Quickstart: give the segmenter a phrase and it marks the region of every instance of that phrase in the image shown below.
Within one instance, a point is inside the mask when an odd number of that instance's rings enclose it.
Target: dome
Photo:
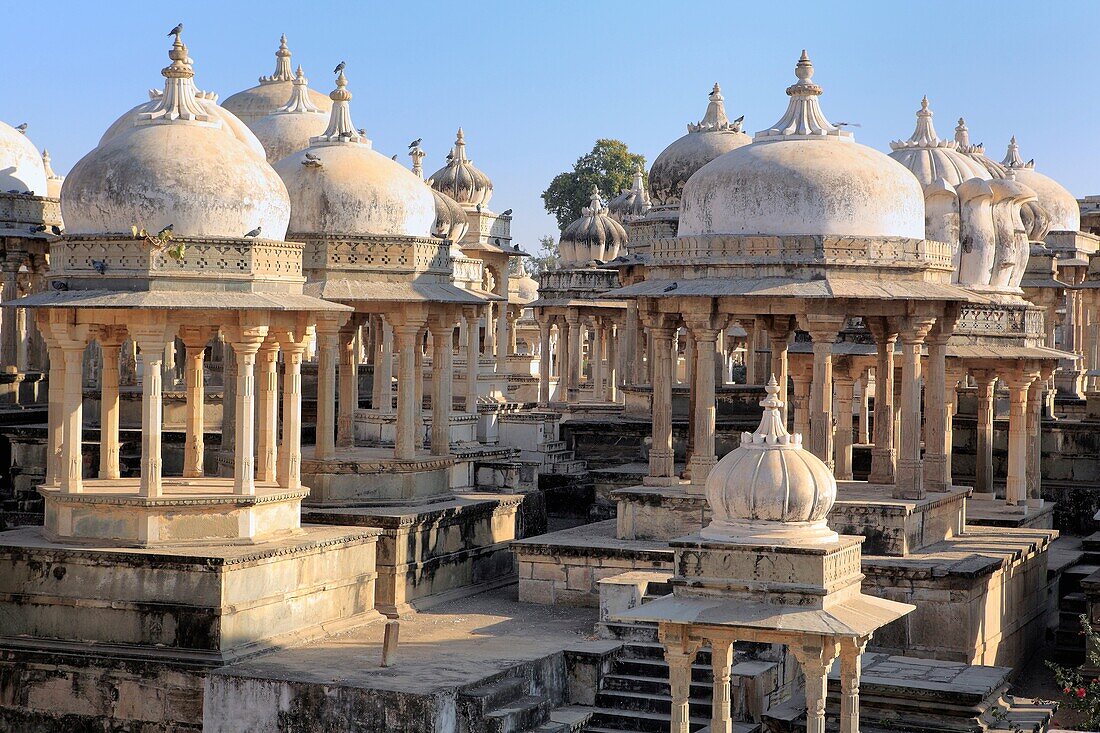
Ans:
[[[1004,178],[1006,170],[1004,166],[985,155],[983,144],[970,144],[968,127],[961,116],[955,129],[956,149],[977,162],[986,170],[991,178]]]
[[[633,184],[630,189],[625,189],[616,197],[609,202],[608,209],[611,216],[621,223],[625,223],[643,217],[651,207],[648,191],[643,180],[644,173],[640,163],[635,172]]]
[[[940,179],[954,187],[971,178],[991,179],[991,173],[980,162],[958,151],[956,140],[941,140],[936,133],[932,120],[934,114],[929,108],[928,98],[924,97],[921,102],[921,108],[917,113],[916,129],[908,140],[890,142],[891,152],[889,156],[909,169],[924,187]]]
[[[697,124],[688,124],[688,133],[667,146],[656,158],[649,172],[648,190],[651,198],[655,205],[676,205],[680,203],[683,186],[692,175],[709,162],[730,151],[749,144],[753,140],[740,129],[743,117],[731,123],[727,118],[720,86],[716,83],[709,97],[710,101],[703,120]]]
[[[301,66],[298,66],[289,100],[275,112],[259,119],[252,123],[251,129],[265,150],[267,160],[273,163],[293,153],[308,147],[312,138],[323,133],[327,127],[330,115],[312,102],[308,93],[307,82]]]
[[[294,77],[290,60],[292,55],[287,46],[285,33],[281,38],[279,48],[276,53],[276,71],[270,76],[260,76],[258,85],[232,95],[222,102],[222,106],[250,127],[261,118],[273,113],[286,104],[292,93]],[[328,96],[307,87],[306,94],[315,106],[327,113],[332,106]]]
[[[26,124],[22,124],[18,129],[0,121],[0,191],[32,192],[35,196],[48,196],[47,178],[40,153],[25,134]]]
[[[1013,135],[1009,144],[1006,158],[1002,161],[1003,165],[1015,172],[1016,180],[1034,191],[1038,198],[1038,202],[1048,215],[1049,231],[1071,231],[1075,232],[1080,230],[1080,207],[1075,197],[1058,182],[1034,170],[1034,159],[1024,163],[1020,156],[1018,145]]]
[[[801,435],[788,435],[780,410],[782,404],[777,397],[779,388],[773,376],[766,387],[767,395],[762,404],[764,411],[760,425],[754,433],[742,433],[739,447],[722,458],[707,476],[705,491],[712,513],[712,522],[702,530],[703,537],[714,540],[753,541],[774,544],[824,544],[836,541],[838,535],[827,527],[826,518],[836,499],[837,483],[827,465],[803,447]]]
[[[276,162],[275,169],[285,182],[291,201],[290,231],[295,234],[375,235],[430,236],[436,223],[436,199],[422,180],[400,164],[373,150],[370,141],[355,128],[351,120],[349,102],[353,96],[347,89],[347,80],[342,70],[337,79],[337,88],[330,95],[333,102],[329,124],[325,131],[311,140],[309,148]]]
[[[62,186],[64,180],[64,176],[60,176],[55,173],[51,166],[51,158],[48,150],[43,149],[42,154],[42,162],[47,182],[47,191],[46,195],[51,198],[60,198],[60,194]]]
[[[615,258],[627,242],[627,234],[621,224],[609,215],[608,210],[603,204],[597,187],[593,186],[590,199],[590,205],[582,210],[582,216],[570,224],[563,230],[558,244],[559,254],[562,264],[566,266],[583,266],[593,261],[606,262]]]
[[[460,204],[468,207],[487,206],[492,196],[493,188],[491,180],[466,157],[464,134],[463,130],[459,128],[454,148],[448,155],[446,165],[431,176],[429,182],[433,188],[447,195]]]
[[[805,52],[795,68],[799,81],[786,90],[791,99],[785,115],[772,127],[756,134],[753,144],[736,148],[702,167],[684,186],[679,223],[679,235],[811,235],[924,238],[924,201],[922,187],[908,169],[877,150],[855,143],[852,133],[828,122],[818,106],[822,88],[811,82],[813,67]]]
[[[144,113],[136,115],[127,129],[119,128],[74,166],[63,184],[62,213],[69,234],[129,234],[134,226],[155,232],[169,225],[178,236],[239,238],[259,226],[267,239],[284,238],[290,213],[287,191],[273,169],[231,131],[227,134],[225,118],[209,113],[212,100],[200,101],[194,85],[192,63],[178,34],[169,55],[173,62],[161,72],[166,78],[164,91]]]
[[[432,194],[435,200],[436,219],[431,234],[452,241],[453,255],[461,256],[461,249],[457,247],[457,243],[464,237],[469,228],[469,221],[465,211],[459,204],[447,195],[436,190],[429,185],[428,189]],[[418,141],[408,153],[413,160],[412,173],[423,180],[423,171],[422,162],[426,154],[420,146]]]
[[[516,272],[509,278],[509,292],[508,303],[520,305],[525,305],[538,299],[538,282],[527,273],[524,263],[524,258],[520,257],[517,260]]]

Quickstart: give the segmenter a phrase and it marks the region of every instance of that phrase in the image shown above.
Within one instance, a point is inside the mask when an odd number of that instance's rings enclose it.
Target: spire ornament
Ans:
[[[291,81],[295,78],[290,61],[292,55],[287,45],[287,39],[284,33],[280,40],[280,46],[276,53],[276,65],[274,73],[269,76],[260,76],[259,79],[260,84],[266,84]]]
[[[342,68],[338,71],[336,82],[337,88],[330,93],[329,98],[333,101],[328,128],[320,135],[310,139],[311,144],[326,143],[350,143],[371,146],[370,140],[360,133],[352,121],[349,103],[352,98],[352,94],[347,88],[348,81]]]
[[[709,103],[704,117],[699,123],[686,125],[689,133],[717,131],[727,131],[740,132],[743,117],[731,123],[726,115],[723,96],[721,92],[720,85],[716,82],[709,96]]]
[[[63,181],[64,177],[59,175],[54,172],[51,166],[51,157],[47,149],[42,149],[42,160],[46,175],[47,180]]]
[[[198,91],[194,83],[193,60],[189,57],[186,45],[182,42],[180,32],[174,32],[174,40],[172,48],[168,53],[171,63],[160,72],[166,79],[163,93],[157,99],[157,104],[150,111],[139,114],[137,124],[183,121],[215,123],[220,126],[220,121],[211,119],[203,106],[196,100],[210,96]]]
[[[322,114],[325,113],[310,100],[308,92],[308,80],[304,75],[301,65],[299,65],[295,74],[290,99],[285,105],[277,109],[275,113],[315,113]]]
[[[821,87],[811,81],[815,70],[804,49],[800,58],[796,65],[795,72],[798,81],[785,90],[790,99],[789,104],[784,116],[771,127],[756,134],[754,140],[772,140],[786,137],[799,138],[816,138],[823,139],[827,137],[843,140],[853,140],[852,133],[830,123],[821,110],[818,98],[824,93]]]
[[[1000,163],[1010,170],[1028,168],[1026,169],[1034,169],[1034,159],[1030,160],[1025,163],[1020,155],[1018,144],[1014,135],[1010,139],[1005,157]]]
[[[426,154],[419,145],[412,147],[408,154],[413,160],[412,171],[413,173],[423,180],[424,175],[422,162]]]
[[[932,120],[934,113],[930,110],[928,98],[924,96],[921,102],[921,109],[916,112],[917,120],[915,130],[908,140],[902,141],[893,141],[889,144],[892,150],[897,150],[909,148],[956,148],[957,144],[955,140],[941,140],[936,133]]]

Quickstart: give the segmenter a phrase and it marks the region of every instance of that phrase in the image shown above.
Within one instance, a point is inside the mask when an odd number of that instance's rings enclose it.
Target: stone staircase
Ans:
[[[502,677],[460,693],[457,702],[460,733],[579,733],[592,714],[588,709],[577,706],[564,706],[555,708],[553,699],[525,677]]]
[[[1064,566],[1058,584],[1058,625],[1055,631],[1054,648],[1054,657],[1063,664],[1080,666],[1085,660],[1085,644],[1079,617],[1087,611],[1086,597],[1081,582],[1100,570],[1100,532],[1080,540],[1079,546],[1069,537],[1059,538],[1052,547],[1064,552]],[[1066,547],[1071,542],[1075,543],[1072,548]],[[1056,546],[1061,543],[1065,549]]]
[[[587,462],[576,458],[574,451],[566,449],[565,441],[561,440],[545,441],[537,446],[537,452],[542,461],[544,472],[556,475],[571,476],[580,476],[587,473]]]

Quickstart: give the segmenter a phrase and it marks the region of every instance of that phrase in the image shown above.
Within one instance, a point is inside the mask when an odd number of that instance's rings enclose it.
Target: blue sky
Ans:
[[[0,119],[14,125],[27,121],[32,141],[51,150],[56,171],[64,173],[93,146],[109,123],[162,82],[159,71],[167,62],[167,30],[182,20],[200,88],[228,96],[272,72],[279,34],[287,33],[294,63],[302,63],[314,89],[330,91],[333,65],[346,59],[354,118],[382,153],[404,153],[408,141],[422,136],[429,173],[441,165],[459,124],[465,128],[469,155],[495,181],[494,210],[514,209],[514,235],[531,252],[539,235],[555,232],[554,220],[543,211],[539,195],[553,175],[565,169],[599,137],[617,137],[650,160],[703,115],[710,86],[721,82],[731,119],[745,113],[748,132],[766,127],[781,115],[799,51],[807,47],[825,94],[822,105],[830,119],[858,122],[857,140],[885,151],[891,139],[909,137],[922,94],[929,95],[940,137],[949,137],[960,114],[966,117],[974,141],[1000,160],[1010,135],[1017,135],[1024,159],[1036,158],[1038,170],[1058,179],[1076,195],[1100,194],[1100,154],[1095,45],[1100,29],[1100,2],[838,2],[826,3],[678,2],[513,2],[419,3],[207,2],[38,2],[5,3],[0,31]]]

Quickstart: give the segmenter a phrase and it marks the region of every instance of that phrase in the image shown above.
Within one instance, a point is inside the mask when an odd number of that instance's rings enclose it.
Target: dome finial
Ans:
[[[408,153],[413,162],[412,169],[413,173],[423,180],[424,176],[422,162],[426,154],[419,145],[415,145]]]
[[[299,65],[294,76],[291,94],[288,102],[276,110],[277,113],[312,113],[323,114],[322,110],[313,103],[309,96],[308,80],[305,76],[301,65]]]
[[[344,72],[344,65],[342,61],[336,71],[336,88],[330,93],[329,98],[333,101],[328,128],[321,135],[310,139],[311,144],[327,142],[334,143],[352,143],[369,145],[370,141],[358,131],[351,118],[349,103],[353,95],[347,88],[348,81]]]
[[[968,128],[964,118],[960,117],[957,124],[954,137],[957,148],[963,152],[969,152],[970,144]]]
[[[294,77],[290,60],[292,55],[287,45],[287,39],[285,34],[281,34],[279,49],[276,52],[276,65],[274,73],[270,76],[260,76],[258,81],[262,84],[291,81],[295,78]]]
[[[1025,168],[1025,164],[1020,155],[1019,148],[1014,134],[1010,140],[1005,158],[1000,162],[1005,166],[1011,169]]]
[[[464,163],[469,161],[466,155],[466,146],[463,129],[459,127],[457,133],[454,147],[452,151],[453,155],[453,160]]]
[[[754,433],[745,433],[742,437],[742,443],[747,441],[757,444],[786,445],[790,444],[801,445],[802,439],[800,435],[791,435],[787,431],[780,411],[784,403],[778,399],[779,387],[778,383],[773,373],[765,387],[766,396],[760,403],[764,410],[760,425]]]
[[[764,140],[786,137],[809,137],[813,138],[851,140],[852,133],[830,123],[821,111],[818,98],[823,92],[822,88],[811,81],[814,73],[813,65],[804,49],[794,70],[798,81],[785,90],[790,99],[788,107],[782,118],[770,128],[757,133],[756,138]]]
[[[204,122],[210,121],[209,116],[197,99],[200,94],[194,84],[193,62],[188,53],[188,49],[181,39],[182,29],[179,25],[170,35],[174,35],[173,45],[168,55],[171,61],[170,65],[161,70],[166,80],[164,90],[155,107],[149,111],[139,115],[138,124],[154,122],[170,122],[178,120]]]
[[[893,141],[889,144],[892,150],[911,148],[955,147],[955,141],[941,141],[935,131],[932,119],[934,114],[930,109],[928,99],[926,95],[921,99],[921,107],[916,113],[917,120],[915,130],[908,140],[902,141]]]
[[[704,117],[698,124],[688,124],[688,132],[695,132],[724,131],[730,130],[739,132],[741,120],[731,123],[728,118],[725,110],[724,101],[719,82],[715,82],[713,88],[708,97],[709,103]]]

